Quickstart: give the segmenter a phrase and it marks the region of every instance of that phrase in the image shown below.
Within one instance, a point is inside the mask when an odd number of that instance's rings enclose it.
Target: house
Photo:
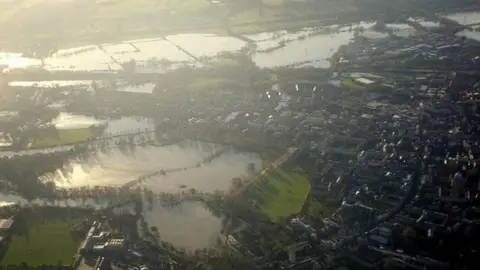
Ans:
[[[370,87],[375,85],[376,83],[377,82],[366,78],[360,77],[362,78],[356,78],[355,77],[354,82],[357,84],[364,87]]]
[[[5,233],[11,230],[12,226],[13,226],[14,222],[13,218],[9,218],[11,219],[0,219],[0,231],[4,233]]]

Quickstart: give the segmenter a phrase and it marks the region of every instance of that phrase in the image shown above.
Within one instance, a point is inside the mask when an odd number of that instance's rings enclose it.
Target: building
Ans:
[[[354,79],[354,82],[359,85],[365,87],[370,87],[375,85],[376,83],[375,81],[365,78],[358,78]]]
[[[5,233],[6,232],[10,231],[14,223],[14,221],[11,217],[10,219],[0,219],[0,231]]]

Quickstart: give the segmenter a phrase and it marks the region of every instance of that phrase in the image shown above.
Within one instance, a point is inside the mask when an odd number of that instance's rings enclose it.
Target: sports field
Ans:
[[[308,177],[299,167],[287,167],[283,168],[278,168],[267,173],[264,178],[251,186],[249,192],[258,200],[260,210],[266,214],[271,220],[275,221],[283,217],[298,213],[301,209],[307,197],[308,191],[310,186]]]
[[[91,128],[80,128],[82,129],[57,130],[57,136],[42,137],[36,138],[32,138],[29,140],[30,144],[30,148],[41,148],[73,144],[85,141],[89,139],[92,135],[92,131]]]
[[[56,219],[46,221],[42,224],[38,222],[32,222],[28,224],[28,228],[23,236],[16,235],[12,236],[11,242],[2,261],[3,265],[13,264],[18,265],[24,262],[28,265],[32,266],[41,264],[56,265],[60,263],[63,265],[69,265],[74,262],[73,257],[76,253],[82,239],[76,240],[73,239],[70,233],[70,226],[80,220],[71,220],[67,221]]]

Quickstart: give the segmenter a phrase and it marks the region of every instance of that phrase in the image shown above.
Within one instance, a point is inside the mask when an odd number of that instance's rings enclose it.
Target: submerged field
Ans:
[[[254,198],[256,198],[259,204],[259,209],[274,221],[293,214],[299,213],[307,197],[308,191],[310,186],[308,177],[302,169],[298,167],[288,167],[273,170],[265,175],[263,179],[254,184],[249,191]]]
[[[12,236],[11,242],[2,261],[3,265],[13,264],[18,265],[24,262],[28,265],[38,265],[42,264],[53,265],[57,265],[60,263],[63,265],[69,265],[74,261],[73,257],[76,253],[82,239],[73,239],[70,233],[70,226],[76,222],[81,221],[77,219],[64,220],[60,219],[50,219],[42,222],[31,220],[27,221],[27,226],[25,231],[20,235],[16,235]]]
[[[156,36],[176,32],[227,33],[233,31],[244,32],[254,32],[310,25],[310,21],[315,20],[320,24],[323,20],[334,19],[341,14],[350,14],[357,10],[353,0],[344,0],[322,3],[322,8],[311,8],[320,6],[311,1],[297,2],[286,0],[230,1],[216,1],[194,0],[181,1],[167,0],[162,1],[142,0],[115,0],[93,1],[70,0],[66,1],[24,0],[19,0],[1,4],[0,36],[9,37],[8,43],[3,46],[14,48],[20,44],[27,50],[43,50],[48,51],[49,46],[57,46],[64,47],[100,42]],[[45,48],[38,48],[38,43],[33,41],[40,41]]]

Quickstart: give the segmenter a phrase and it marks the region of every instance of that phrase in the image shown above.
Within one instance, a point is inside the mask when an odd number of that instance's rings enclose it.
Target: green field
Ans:
[[[341,86],[348,89],[353,90],[362,90],[366,88],[356,83],[355,82],[353,78],[346,78],[341,80]]]
[[[325,218],[325,217],[329,217],[335,212],[335,208],[325,205],[317,200],[311,199],[310,202],[308,210],[308,214],[314,217]]]
[[[305,201],[310,185],[307,175],[298,167],[292,168],[280,168],[272,171],[266,174],[263,179],[251,186],[250,192],[257,198],[258,198],[260,210],[268,216],[271,220],[275,221],[283,217],[298,213],[301,209]]]
[[[70,234],[70,225],[79,220],[62,221],[54,219],[47,221],[43,224],[37,222],[30,224],[25,235],[21,236],[16,235],[12,236],[11,242],[2,261],[2,265],[13,264],[17,265],[24,262],[28,265],[35,265],[44,264],[57,265],[60,261],[62,265],[69,265],[74,262],[73,257],[76,253],[81,241],[82,240],[74,240]]]
[[[30,144],[30,148],[38,148],[51,147],[61,145],[65,145],[72,144],[88,140],[92,136],[92,132],[91,128],[80,128],[82,129],[57,130],[57,136],[53,136],[33,138],[29,140]]]

